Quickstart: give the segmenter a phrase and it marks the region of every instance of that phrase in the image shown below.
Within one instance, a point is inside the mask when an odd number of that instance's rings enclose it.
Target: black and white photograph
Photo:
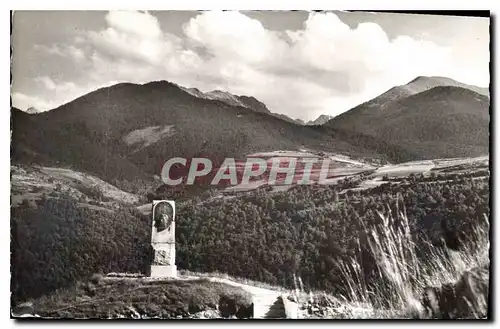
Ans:
[[[491,19],[489,11],[449,12],[421,12],[334,10],[16,10],[11,11],[10,52],[10,318],[17,320],[137,319],[178,320],[347,320],[370,319],[435,320],[459,319],[492,320],[491,230],[491,121],[490,117]]]

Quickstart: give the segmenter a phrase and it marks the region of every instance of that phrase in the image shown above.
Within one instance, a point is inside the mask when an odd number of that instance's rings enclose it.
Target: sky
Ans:
[[[485,87],[489,86],[489,18],[366,12],[237,11],[18,11],[14,13],[12,32],[12,104],[23,110],[33,107],[43,111],[52,109],[99,88],[121,82],[143,83],[158,80],[166,80],[188,87],[196,87],[202,91],[223,90],[238,95],[253,96],[265,103],[271,111],[304,120],[314,119],[322,114],[337,115],[384,92],[394,86],[407,83],[418,76],[445,76],[464,83]]]

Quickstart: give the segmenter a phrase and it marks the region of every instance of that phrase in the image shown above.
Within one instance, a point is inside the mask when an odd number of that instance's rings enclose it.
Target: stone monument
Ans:
[[[175,263],[176,252],[175,249],[175,201],[165,200],[154,200],[152,206],[152,215],[153,219],[152,228],[151,242],[154,254],[153,262],[151,266],[151,277],[177,277],[177,269]]]

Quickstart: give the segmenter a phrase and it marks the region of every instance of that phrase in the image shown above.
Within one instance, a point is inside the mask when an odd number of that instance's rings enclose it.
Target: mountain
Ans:
[[[182,89],[192,95],[199,98],[211,100],[218,100],[226,103],[233,106],[239,106],[248,108],[258,112],[265,113],[269,114],[276,117],[289,122],[300,125],[304,125],[303,121],[299,119],[293,119],[283,114],[273,113],[268,109],[266,105],[255,98],[256,97],[241,95],[243,96],[237,96],[225,91],[217,90],[212,91],[205,93],[196,88],[187,88],[180,86],[178,86]]]
[[[303,125],[305,124],[303,120],[290,118],[290,117],[284,114],[272,113],[271,114],[271,115],[281,119],[288,122],[298,125]]]
[[[327,122],[325,126],[336,132],[337,136],[342,135],[344,140],[359,146],[366,147],[387,155],[396,161],[404,161],[448,157],[458,157],[477,156],[489,154],[489,97],[486,89],[465,85],[447,78],[433,77],[420,77],[405,85],[392,88],[387,92],[340,115]],[[391,148],[390,155],[384,148]]]
[[[306,123],[306,125],[322,125],[324,124],[333,118],[333,116],[321,114],[318,118],[314,119],[316,120],[311,120]]]
[[[444,86],[460,87],[461,88],[469,89],[482,95],[489,97],[489,89],[461,83],[449,78],[436,76],[431,77],[419,76],[407,84],[399,87],[399,88],[407,90],[410,94],[414,94],[425,91],[431,89],[435,87]]]
[[[37,109],[33,107],[29,107],[26,111],[26,113],[33,114],[39,113],[41,112]]]
[[[212,91],[205,93],[202,92],[196,88],[187,88],[179,86],[181,89],[198,98],[206,99],[211,100],[218,100],[226,103],[230,105],[235,106],[245,107],[253,110],[258,112],[267,113],[271,113],[266,106],[266,105],[255,98],[250,96],[237,96],[225,91],[217,90]]]
[[[268,113],[263,113],[247,107],[231,105],[225,101],[201,98],[172,83],[165,81],[157,81],[141,85],[128,83],[119,84],[97,90],[50,111],[33,116],[12,108],[12,163],[37,163],[49,166],[61,166],[93,174],[111,183],[117,180],[144,180],[160,174],[164,161],[174,157],[185,157],[206,156],[217,161],[226,157],[243,157],[248,154],[262,151],[281,150],[298,150],[304,147],[341,153],[375,156],[373,152],[361,149],[333,137],[314,127],[300,126],[280,119]],[[247,104],[252,102],[247,98],[239,99]]]
[[[368,115],[372,108],[383,108],[387,106],[392,102],[429,90],[436,87],[456,87],[470,90],[489,98],[489,89],[464,84],[445,77],[424,77],[420,76],[411,81],[407,84],[394,87],[373,99],[359,105],[349,111],[343,113],[335,118],[336,119],[342,118],[344,120],[349,117],[359,115]]]
[[[348,154],[353,157],[366,157],[383,159],[396,162],[443,157],[478,156],[489,153],[489,99],[482,90],[475,91],[450,79],[421,77],[404,86],[396,87],[378,97],[334,118],[321,126],[306,126],[286,116],[269,112],[264,104],[252,97],[232,95],[224,92],[201,93],[198,89],[188,89],[166,81],[159,81],[142,84],[122,83],[97,90],[53,110],[34,115],[12,108],[12,140],[11,157],[13,163],[35,163],[47,166],[65,167],[93,174],[109,182],[150,180],[159,175],[165,160],[175,157],[207,156],[216,162],[226,157],[242,157],[257,152],[280,150],[298,150],[302,148]],[[444,82],[451,85],[433,87]]]

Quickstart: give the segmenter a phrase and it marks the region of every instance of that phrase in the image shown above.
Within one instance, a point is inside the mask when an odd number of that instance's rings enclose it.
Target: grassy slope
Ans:
[[[73,170],[53,167],[11,166],[11,202],[14,207],[24,202],[35,202],[44,197],[50,196],[57,198],[60,194],[64,193],[79,201],[82,205],[88,204],[92,204],[109,208],[115,208],[120,204],[133,205],[137,204],[140,200],[138,196],[124,191],[94,176]]]
[[[161,318],[189,317],[196,313],[211,310],[216,311],[220,317],[228,317],[232,316],[247,318],[252,316],[252,299],[249,293],[240,288],[225,284],[202,279],[198,280],[174,281],[152,281],[145,279],[107,279],[95,275],[91,280],[37,299],[33,301],[34,312],[42,317],[75,318]]]

